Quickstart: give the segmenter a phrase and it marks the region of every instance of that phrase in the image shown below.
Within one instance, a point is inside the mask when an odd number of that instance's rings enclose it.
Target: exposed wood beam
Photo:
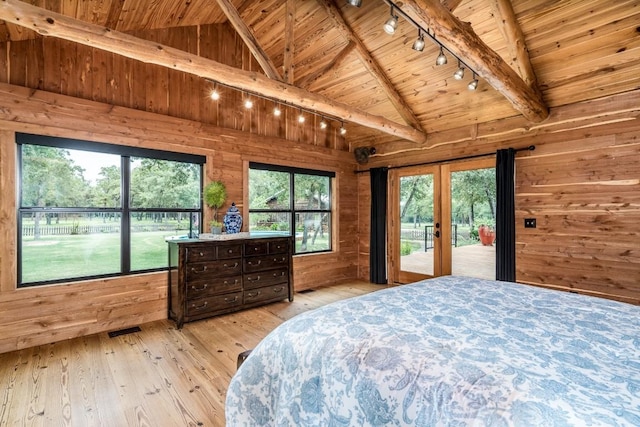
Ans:
[[[463,0],[442,0],[441,2],[443,6],[452,12],[457,8],[462,1]]]
[[[520,75],[526,83],[535,91],[540,93],[535,73],[532,66],[526,45],[525,37],[516,17],[510,0],[489,0],[490,5],[499,29],[505,40],[510,54],[515,60]]]
[[[533,122],[540,122],[548,117],[549,111],[540,94],[527,85],[519,75],[494,51],[481,40],[468,23],[463,23],[454,16],[437,0],[405,0],[406,7],[402,10],[423,27],[433,30],[440,41],[457,56],[461,58],[495,89],[508,99],[516,110],[520,111],[527,119]]]
[[[348,40],[354,43],[356,51],[361,61],[367,70],[376,80],[389,99],[406,123],[417,129],[423,130],[420,122],[412,110],[390,80],[382,68],[367,49],[362,41],[347,24],[339,9],[335,5],[332,0],[316,0],[322,6],[338,31]]]
[[[284,33],[285,40],[283,65],[284,71],[283,70],[284,82],[290,84],[294,84],[294,61],[295,47],[294,40],[295,42],[294,32],[296,12],[296,0],[287,0],[286,6],[285,29],[285,35]]]
[[[303,88],[307,87],[310,84],[324,74],[335,67],[338,67],[354,49],[355,45],[351,40],[334,58],[330,63],[313,73],[309,74],[297,82],[297,86]]]
[[[244,23],[237,10],[233,5],[230,0],[216,0],[216,1],[229,21],[245,43],[254,57],[260,65],[267,76],[272,79],[282,81],[282,78],[277,70],[277,68],[260,45],[249,27]]]
[[[106,51],[146,63],[153,64],[195,75],[239,89],[258,93],[286,104],[300,107],[348,122],[351,122],[414,142],[423,142],[427,138],[425,134],[409,126],[399,124],[383,117],[370,114],[347,105],[282,82],[273,80],[259,73],[242,70],[174,48],[138,38],[103,27],[71,18],[16,0],[0,0],[0,19],[28,28],[42,35],[59,38]]]

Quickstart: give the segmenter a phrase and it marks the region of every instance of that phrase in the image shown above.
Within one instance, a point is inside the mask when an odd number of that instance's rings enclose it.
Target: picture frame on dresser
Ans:
[[[235,236],[223,236],[218,239],[168,239],[169,272],[168,277],[168,318],[174,320],[178,329],[182,328],[185,323],[288,299],[293,302],[292,254],[293,250],[293,237],[286,235],[276,235],[268,236],[243,233]]]

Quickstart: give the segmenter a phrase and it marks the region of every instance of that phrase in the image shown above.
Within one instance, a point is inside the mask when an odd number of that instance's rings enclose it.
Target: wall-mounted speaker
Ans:
[[[376,149],[373,147],[359,147],[354,150],[354,152],[355,160],[360,164],[364,164],[368,162],[368,160],[369,156],[376,153]]]

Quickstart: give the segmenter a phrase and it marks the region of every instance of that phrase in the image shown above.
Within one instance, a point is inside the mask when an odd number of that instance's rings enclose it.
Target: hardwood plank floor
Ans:
[[[93,335],[8,353],[0,354],[0,426],[224,426],[224,405],[227,387],[236,369],[237,354],[255,347],[261,339],[282,322],[300,313],[341,299],[364,294],[387,287],[363,282],[351,282],[296,294],[292,304],[285,301],[228,315],[186,324],[182,330],[177,330],[173,322],[165,320],[140,325],[142,331],[110,338],[107,333]]]

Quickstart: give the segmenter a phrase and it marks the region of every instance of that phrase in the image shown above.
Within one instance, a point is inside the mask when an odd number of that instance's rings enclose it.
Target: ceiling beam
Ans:
[[[244,22],[236,9],[233,5],[230,0],[216,0],[219,6],[233,27],[242,39],[267,76],[272,79],[282,81],[282,78],[277,70],[277,68],[266,53],[262,48],[249,27]]]
[[[287,0],[286,5],[285,30],[284,39],[285,46],[284,47],[283,70],[284,81],[289,84],[294,84],[294,57],[295,43],[294,32],[296,12],[296,4],[297,0]]]
[[[447,48],[462,60],[510,102],[516,110],[520,111],[524,117],[533,122],[541,122],[548,117],[549,111],[540,93],[531,88],[501,57],[481,40],[468,23],[464,23],[459,20],[437,0],[405,0],[403,11],[424,28],[430,28]]]
[[[509,50],[510,54],[514,59],[520,75],[528,86],[539,93],[540,91],[534,69],[533,69],[528,52],[524,35],[521,27],[518,22],[510,0],[489,0],[489,2],[492,12]]]
[[[216,81],[237,89],[258,93],[287,105],[296,106],[347,122],[351,122],[414,142],[425,142],[426,134],[409,126],[399,124],[383,117],[370,114],[347,105],[282,82],[271,79],[259,73],[239,69],[177,49],[72,18],[40,8],[18,0],[0,0],[0,19],[28,28],[42,35],[59,38],[106,51],[146,63],[153,64],[195,75],[210,80]]]
[[[446,8],[452,12],[457,8],[462,1],[463,0],[442,0],[441,2],[445,8]]]
[[[355,48],[355,44],[351,41],[333,58],[334,59],[323,67],[313,72],[298,80],[297,85],[298,87],[305,88],[326,73],[332,69],[340,66],[345,60],[348,56]]]
[[[406,123],[417,129],[423,130],[420,122],[415,114],[387,76],[382,68],[367,49],[362,41],[347,24],[339,9],[337,8],[332,0],[316,0],[323,7],[337,30],[350,42],[354,43],[355,50],[366,69],[374,78]]]

